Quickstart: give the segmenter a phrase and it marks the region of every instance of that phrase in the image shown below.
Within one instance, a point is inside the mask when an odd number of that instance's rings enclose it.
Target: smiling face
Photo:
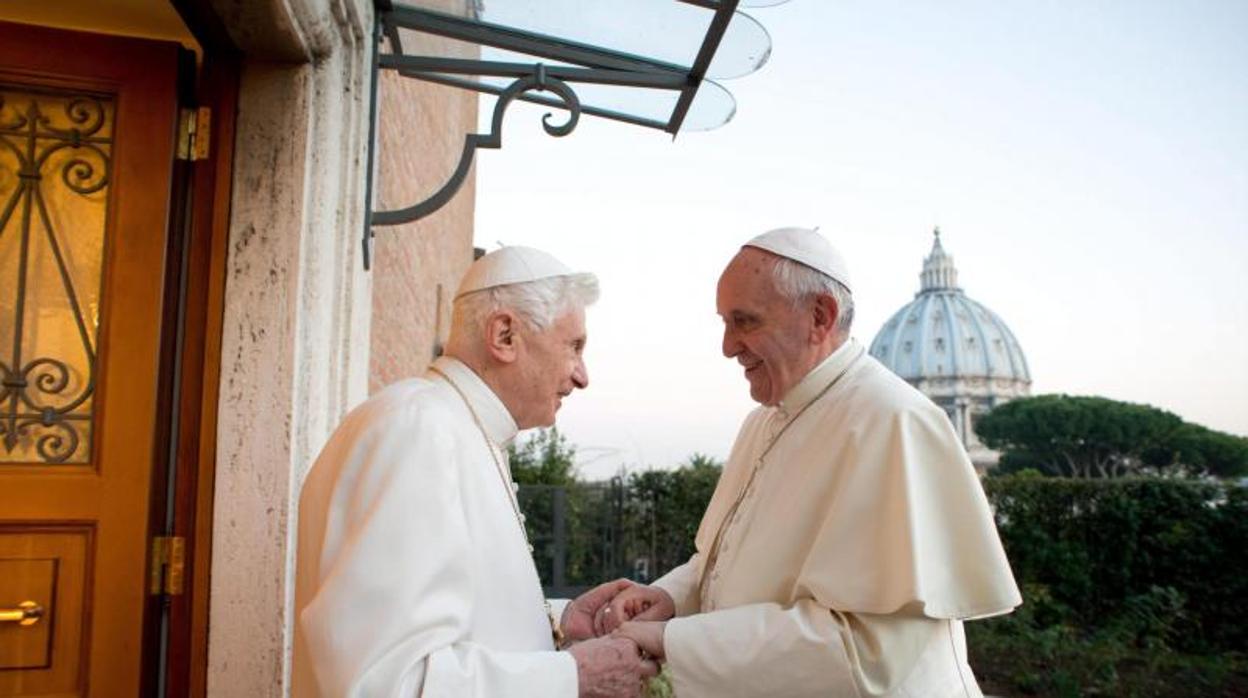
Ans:
[[[746,247],[737,254],[721,275],[717,290],[717,311],[724,323],[722,350],[726,357],[736,359],[745,370],[752,399],[762,404],[773,406],[830,352],[823,341],[826,332],[821,331],[814,301],[793,303],[776,289],[773,274],[776,257],[759,249]]]
[[[514,404],[508,405],[519,428],[524,429],[553,425],[563,399],[576,389],[588,387],[588,375],[582,354],[587,340],[584,309],[577,308],[563,314],[549,327],[543,331],[536,331],[526,326],[521,330],[516,363],[517,375]]]

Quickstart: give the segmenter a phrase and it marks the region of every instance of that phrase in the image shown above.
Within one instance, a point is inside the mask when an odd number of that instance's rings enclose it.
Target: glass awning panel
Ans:
[[[709,79],[741,77],[760,68],[770,55],[771,39],[760,23],[736,9],[738,2],[726,0],[463,0],[457,12],[450,11],[457,3],[444,0],[408,0],[380,13],[388,46],[380,58],[380,69],[397,71],[406,76],[498,94],[523,73],[534,73],[538,62],[546,66],[546,76],[576,85],[584,113],[674,132],[718,127],[731,118],[736,106],[729,93]],[[517,96],[520,100],[561,106],[557,97],[534,90]],[[702,88],[715,94],[703,99],[695,99]],[[440,41],[422,40],[422,35],[440,37]]]
[[[713,20],[723,6],[716,3],[691,4],[677,0],[483,0],[467,10],[464,17],[482,24],[510,29],[595,47],[685,69],[692,67]],[[765,29],[754,19],[739,12],[734,12],[706,73],[709,78],[734,78],[754,72],[766,61],[770,48],[770,39]],[[435,11],[447,3],[417,2],[411,6]]]
[[[480,59],[453,59],[464,54],[453,42],[442,41],[437,48],[448,58],[434,59],[382,55],[382,68],[392,68],[402,75],[499,96],[516,79],[534,72],[535,62],[542,60],[547,76],[574,83],[582,113],[626,122],[666,131],[686,84],[684,77],[666,75],[650,76],[625,72],[589,72],[578,66],[491,47],[480,47]],[[729,121],[735,112],[735,100],[730,92],[715,81],[704,79],[692,98],[680,127],[680,131],[701,131],[713,129]],[[565,105],[554,95],[530,92],[519,96],[519,100],[563,109]]]
[[[500,148],[502,117],[508,105],[517,100],[550,106],[567,114],[562,124],[545,119],[542,127],[552,136],[570,134],[582,114],[625,122],[670,133],[715,128],[729,121],[737,109],[733,96],[716,80],[740,77],[758,70],[770,57],[771,38],[761,24],[737,8],[777,5],[786,0],[452,0],[377,0],[377,41],[372,92],[375,113],[378,70],[389,70],[408,77],[496,95],[490,133],[468,135],[458,168],[441,189],[424,201],[399,210],[371,212],[365,239],[366,268],[373,225],[393,225],[417,220],[440,208],[453,196],[467,176],[476,148]]]

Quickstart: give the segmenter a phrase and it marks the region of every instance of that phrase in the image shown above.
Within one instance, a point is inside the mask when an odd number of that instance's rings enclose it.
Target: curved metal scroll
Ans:
[[[47,186],[56,178],[74,195],[88,198],[111,185],[113,139],[110,120],[111,98],[61,93],[34,94],[13,90],[0,93],[0,169],[16,173],[15,185],[0,208],[0,237],[14,236],[6,253],[14,262],[3,280],[7,297],[0,310],[0,323],[12,326],[12,347],[0,362],[0,463],[75,463],[88,461],[97,373],[95,342],[98,322],[89,318],[84,299],[84,276],[98,280],[98,268],[79,269],[70,241],[81,232],[82,221],[58,219],[55,205],[67,200],[65,194]],[[58,356],[38,356],[51,347],[33,344],[34,334],[25,328],[33,315],[43,320],[39,300],[52,297],[64,298],[67,309],[56,308],[55,319],[71,318],[79,347],[71,339],[55,346]],[[39,284],[40,258],[49,274],[50,283]]]
[[[448,181],[435,193],[424,201],[409,207],[394,210],[372,212],[371,225],[394,225],[414,221],[429,215],[447,203],[463,184],[478,148],[500,149],[503,117],[509,104],[523,93],[531,91],[550,91],[557,95],[569,112],[567,121],[562,124],[551,124],[552,114],[547,112],[542,118],[543,129],[551,136],[560,137],[568,135],[575,129],[581,114],[580,100],[568,84],[556,78],[548,77],[542,64],[537,64],[534,74],[517,79],[501,93],[494,107],[490,132],[485,134],[470,134],[466,138],[458,166]]]

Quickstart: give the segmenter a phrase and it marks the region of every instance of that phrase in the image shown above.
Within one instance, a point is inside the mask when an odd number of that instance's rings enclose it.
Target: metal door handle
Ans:
[[[39,621],[44,615],[44,610],[42,606],[32,601],[27,600],[19,603],[17,608],[9,609],[0,609],[0,623],[11,622],[15,622],[22,626],[28,626],[33,625]]]

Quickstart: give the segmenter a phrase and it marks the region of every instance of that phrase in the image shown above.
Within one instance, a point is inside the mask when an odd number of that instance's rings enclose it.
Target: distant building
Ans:
[[[977,418],[1001,403],[1029,394],[1031,380],[1026,360],[1019,344],[1006,324],[990,309],[967,296],[958,285],[953,258],[944,251],[937,227],[931,252],[925,260],[920,276],[921,286],[913,301],[902,307],[886,322],[871,343],[870,354],[923,393],[945,410],[979,471],[983,472],[997,463],[998,454],[984,446],[973,432]]]

